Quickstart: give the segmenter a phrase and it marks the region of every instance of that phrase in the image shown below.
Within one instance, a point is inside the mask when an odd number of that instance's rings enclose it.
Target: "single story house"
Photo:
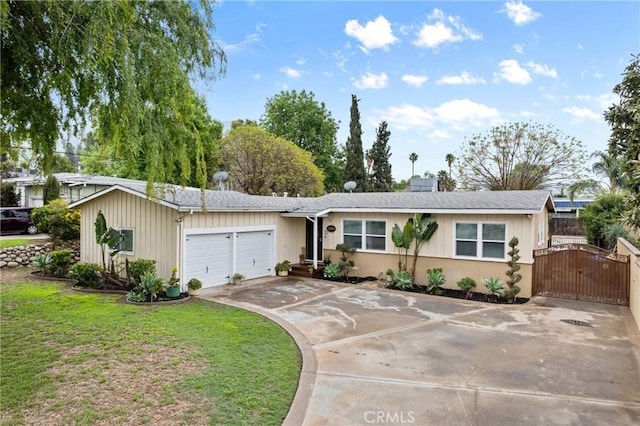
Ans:
[[[328,256],[336,263],[341,255],[335,249],[337,244],[346,242],[358,250],[353,256],[359,276],[381,276],[389,268],[397,270],[398,254],[391,237],[394,223],[402,227],[414,213],[430,213],[440,226],[431,240],[425,244],[418,259],[416,282],[426,284],[426,268],[442,268],[447,280],[445,287],[456,288],[457,281],[466,276],[476,279],[478,292],[483,290],[482,279],[492,276],[505,279],[508,242],[514,235],[519,239],[522,297],[531,297],[533,250],[548,246],[548,215],[556,209],[548,191],[343,193],[334,193],[315,198],[255,196],[232,191],[208,190],[203,193],[199,189],[167,186],[152,197],[147,196],[145,183],[128,183],[115,185],[72,203],[69,207],[81,209],[81,260],[99,263],[101,256],[94,232],[94,222],[98,211],[102,211],[109,226],[119,229],[124,237],[122,257],[156,259],[159,274],[166,279],[175,265],[183,284],[193,277],[201,279],[204,288],[228,283],[234,273],[241,273],[248,279],[275,275],[274,265],[286,259],[296,263],[301,254],[316,265]]]
[[[146,182],[115,177],[107,176],[65,172],[53,174],[60,184],[60,198],[69,203],[72,203],[90,195],[117,184],[146,184]],[[43,187],[46,177],[41,175],[29,175],[5,179],[3,181],[13,183],[20,194],[22,207],[41,207],[43,204]]]

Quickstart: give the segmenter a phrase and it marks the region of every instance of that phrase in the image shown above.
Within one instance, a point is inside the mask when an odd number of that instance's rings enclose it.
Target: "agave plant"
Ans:
[[[141,291],[146,295],[149,301],[153,302],[157,298],[157,294],[162,290],[163,284],[163,280],[156,275],[155,273],[151,272],[145,272],[141,277],[139,286]]]
[[[428,293],[433,294],[440,295],[443,291],[441,287],[446,281],[446,280],[441,268],[427,269],[427,287],[426,289]]]
[[[326,265],[324,269],[323,274],[325,278],[335,278],[339,277],[340,273],[340,269],[339,265],[335,263],[331,263],[331,264]]]
[[[407,271],[399,271],[394,278],[394,285],[396,289],[402,290],[406,290],[412,287],[413,283],[411,278],[411,274]]]
[[[485,287],[489,290],[489,295],[495,297],[502,296],[504,288],[504,284],[502,280],[494,277],[483,279]]]

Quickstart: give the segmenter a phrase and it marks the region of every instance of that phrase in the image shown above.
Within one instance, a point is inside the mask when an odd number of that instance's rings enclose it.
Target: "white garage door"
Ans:
[[[186,281],[192,278],[197,278],[202,281],[203,288],[226,284],[228,283],[232,268],[232,233],[225,233],[223,234],[194,234],[186,236],[185,251],[185,261],[184,276]]]
[[[274,266],[273,261],[274,239],[274,235],[273,231],[254,231],[250,232],[238,232],[236,235],[236,264],[235,271],[242,274],[248,279],[262,277],[272,275]]]

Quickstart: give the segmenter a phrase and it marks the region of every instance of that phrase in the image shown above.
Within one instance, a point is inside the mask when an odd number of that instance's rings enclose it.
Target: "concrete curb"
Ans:
[[[273,321],[286,331],[293,339],[300,351],[302,358],[302,364],[299,382],[295,395],[288,413],[283,422],[283,426],[298,426],[304,423],[304,420],[313,390],[317,375],[318,365],[315,353],[308,339],[296,328],[282,318],[267,310],[254,305],[249,305],[228,300],[217,299],[212,296],[201,296],[199,298],[238,308],[259,314]]]

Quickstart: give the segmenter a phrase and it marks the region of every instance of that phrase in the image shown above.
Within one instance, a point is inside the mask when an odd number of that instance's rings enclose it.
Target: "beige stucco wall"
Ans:
[[[617,243],[617,253],[630,256],[630,309],[639,328],[640,328],[640,251],[623,238],[618,238]]]
[[[96,240],[94,224],[98,211],[102,210],[108,226],[116,228],[134,228],[134,255],[119,254],[118,258],[123,262],[127,257],[130,261],[138,258],[155,259],[159,276],[166,279],[170,276],[171,268],[177,264],[177,235],[178,225],[175,220],[177,216],[174,210],[151,201],[120,191],[116,190],[81,205],[81,261],[101,263],[101,252]]]
[[[439,226],[429,242],[425,244],[418,259],[417,267],[416,282],[422,284],[426,283],[426,268],[442,268],[447,280],[445,287],[457,288],[456,281],[467,276],[475,279],[478,284],[477,291],[483,291],[482,279],[492,277],[506,278],[506,260],[479,260],[454,258],[455,238],[454,222],[505,223],[507,243],[515,235],[519,240],[520,258],[522,281],[518,284],[521,288],[520,297],[531,297],[533,250],[545,247],[548,230],[547,209],[531,218],[524,215],[433,215]],[[342,242],[342,219],[385,220],[387,224],[386,247],[385,253],[359,251],[353,256],[359,271],[355,273],[360,276],[377,276],[390,268],[397,272],[398,266],[398,254],[391,237],[393,225],[397,223],[401,228],[412,215],[406,214],[359,213],[331,213],[324,221],[324,226],[333,225],[337,228],[333,233],[324,232],[325,256],[330,255],[333,262],[339,261],[340,252],[335,251],[336,245]],[[413,256],[410,249],[408,263],[411,268]],[[542,232],[543,236],[539,239],[538,232]]]

